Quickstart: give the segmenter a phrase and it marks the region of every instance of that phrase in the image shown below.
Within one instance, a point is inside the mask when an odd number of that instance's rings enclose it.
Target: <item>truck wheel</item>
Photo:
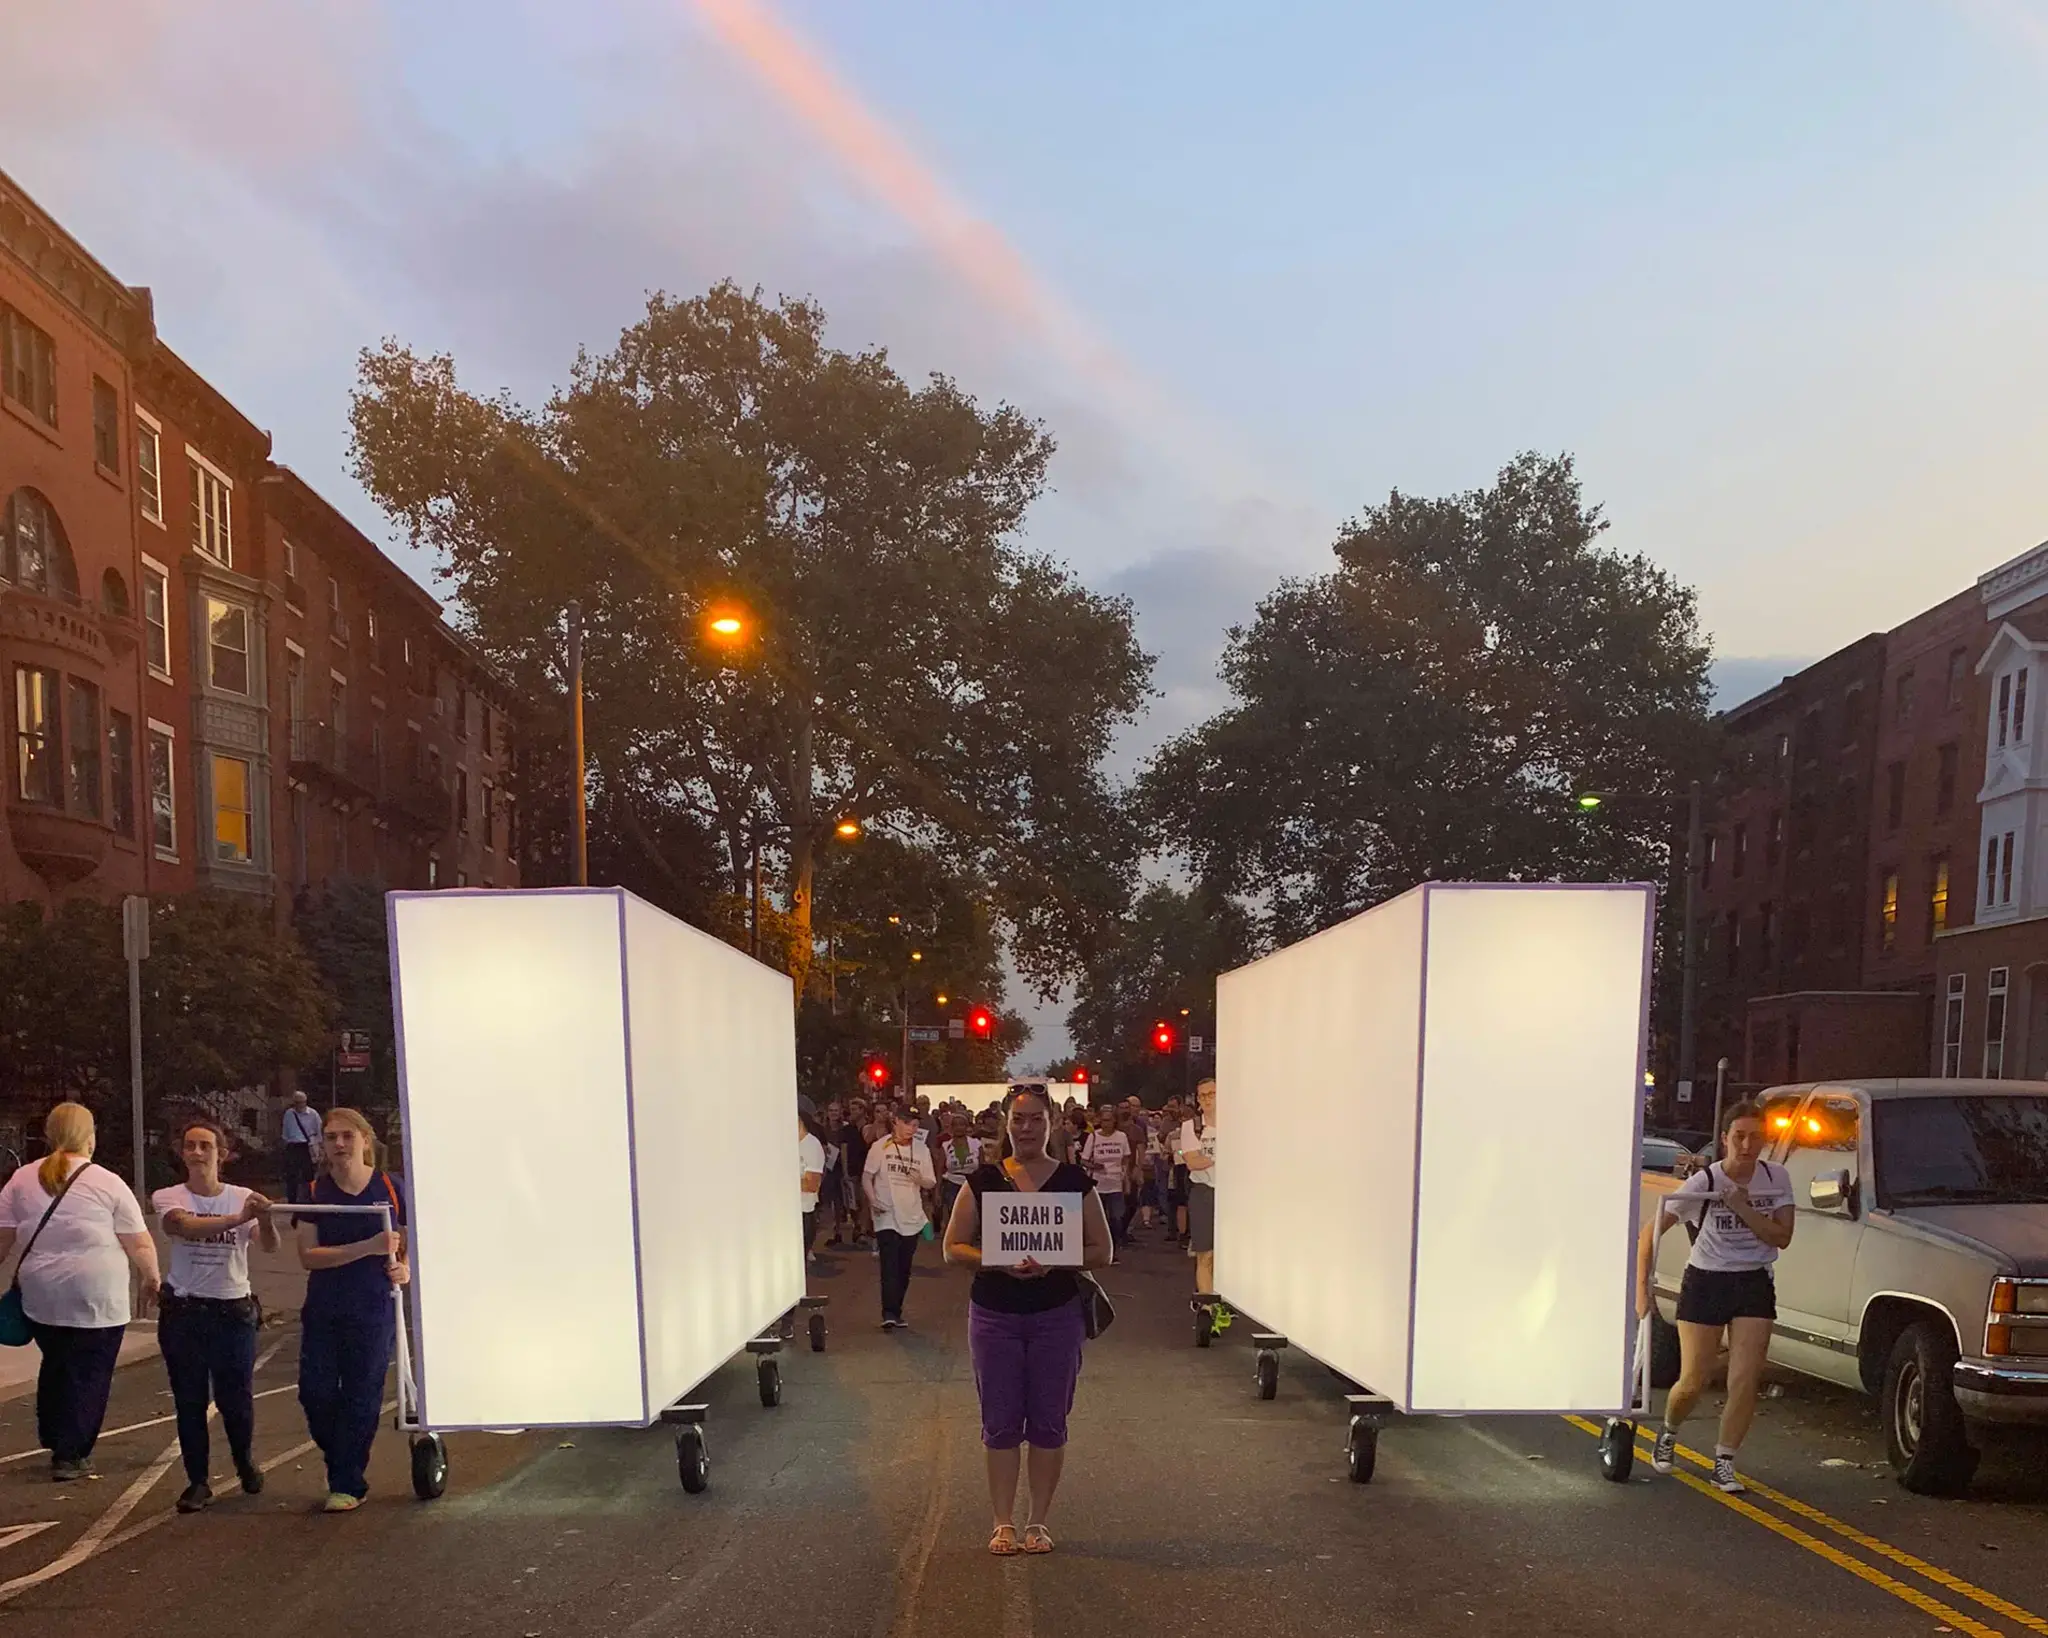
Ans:
[[[1951,1373],[1959,1354],[1951,1331],[1941,1321],[1922,1320],[1906,1328],[1895,1342],[1885,1370],[1881,1401],[1890,1461],[1902,1487],[1920,1494],[1954,1495],[1966,1490],[1978,1464],[1980,1454],[1970,1445],[1962,1413],[1953,1393]]]
[[[1666,1390],[1676,1383],[1681,1373],[1682,1363],[1680,1339],[1675,1326],[1665,1321],[1653,1306],[1650,1322],[1650,1382],[1653,1389]]]

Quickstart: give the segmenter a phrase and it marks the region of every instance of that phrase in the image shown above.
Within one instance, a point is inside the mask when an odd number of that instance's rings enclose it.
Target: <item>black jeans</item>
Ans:
[[[90,1456],[103,1423],[125,1326],[86,1328],[34,1324],[35,1339],[42,1355],[38,1378],[36,1411],[39,1441],[51,1451],[54,1462],[82,1462]]]
[[[880,1229],[878,1233],[881,1287],[881,1306],[883,1319],[901,1319],[919,1239],[918,1235],[905,1235],[890,1229]]]
[[[283,1146],[283,1179],[286,1203],[307,1203],[313,1174],[310,1144],[286,1142]]]
[[[388,1302],[362,1312],[302,1309],[302,1344],[297,1388],[311,1436],[324,1454],[329,1491],[361,1498],[367,1494],[366,1468],[381,1417],[384,1385],[395,1347],[395,1315]]]
[[[167,1291],[159,1323],[159,1338],[174,1401],[181,1454],[189,1483],[206,1484],[210,1469],[208,1403],[218,1406],[232,1458],[238,1471],[249,1466],[253,1433],[253,1374],[258,1331],[256,1306],[252,1298],[238,1302],[174,1297]]]

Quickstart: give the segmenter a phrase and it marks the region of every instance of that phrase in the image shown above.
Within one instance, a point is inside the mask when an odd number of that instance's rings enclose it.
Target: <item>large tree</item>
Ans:
[[[1426,879],[1611,879],[1659,872],[1670,813],[1652,806],[1587,819],[1570,800],[1578,788],[1669,794],[1702,769],[1707,752],[1708,646],[1699,630],[1693,594],[1646,558],[1600,548],[1604,519],[1583,497],[1570,458],[1522,455],[1487,488],[1434,500],[1395,493],[1340,532],[1331,573],[1286,582],[1260,604],[1253,624],[1232,630],[1221,672],[1234,698],[1225,711],[1164,747],[1145,776],[1146,803],[1161,834],[1184,853],[1210,892],[1243,894],[1258,910],[1266,937],[1282,941],[1331,924]]]
[[[744,891],[755,847],[767,849],[791,917],[787,962],[802,994],[813,957],[812,901],[820,849],[848,817],[915,842],[981,883],[1014,931],[1018,968],[1049,992],[1094,942],[1127,895],[1136,845],[1100,766],[1114,730],[1137,711],[1148,676],[1127,603],[1089,593],[1058,561],[1023,548],[1017,534],[1045,479],[1054,444],[1044,429],[1007,405],[985,410],[943,377],[907,383],[879,350],[849,354],[826,345],[822,310],[721,285],[692,300],[656,296],[608,354],[579,356],[568,384],[537,410],[465,392],[449,357],[422,357],[394,343],[364,356],[353,412],[355,469],[368,489],[445,566],[461,621],[493,660],[534,698],[562,698],[565,604],[585,609],[588,736],[595,784],[607,801],[669,803],[696,815],[720,838],[734,891]],[[708,638],[708,618],[729,610],[743,625],[729,647]]]

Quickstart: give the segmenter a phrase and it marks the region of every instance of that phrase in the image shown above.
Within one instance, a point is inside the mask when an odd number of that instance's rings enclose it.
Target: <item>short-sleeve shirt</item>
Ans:
[[[391,1285],[382,1259],[366,1257],[347,1264],[308,1272],[304,1309],[322,1315],[375,1322],[380,1316],[395,1319]],[[322,1205],[391,1206],[393,1227],[402,1227],[407,1221],[404,1198],[387,1173],[377,1169],[361,1194],[347,1194],[330,1175],[315,1179],[309,1203]],[[372,1213],[320,1214],[298,1219],[315,1226],[317,1242],[322,1248],[354,1244],[382,1232],[382,1221]]]
[[[1209,1187],[1215,1187],[1216,1127],[1215,1122],[1205,1122],[1199,1131],[1195,1120],[1190,1119],[1181,1126],[1177,1141],[1179,1164],[1186,1165],[1191,1155],[1207,1155],[1212,1165],[1199,1170],[1189,1169],[1189,1180],[1191,1184]]]
[[[259,1230],[254,1222],[231,1223],[207,1240],[195,1241],[168,1235],[167,1289],[179,1296],[235,1301],[251,1295],[247,1248]],[[196,1195],[185,1184],[154,1191],[153,1202],[160,1219],[175,1210],[204,1218],[217,1217],[232,1219],[242,1211],[252,1190],[224,1183],[213,1196]]]
[[[821,1178],[826,1168],[824,1146],[819,1138],[806,1131],[799,1139],[799,1183],[808,1174],[819,1174]],[[804,1189],[802,1194],[803,1210],[808,1213],[816,1209],[819,1193],[814,1189]]]
[[[944,1179],[955,1184],[963,1184],[974,1169],[979,1165],[983,1146],[980,1139],[971,1135],[963,1138],[945,1138],[939,1145],[940,1158],[944,1167]]]
[[[923,1208],[923,1193],[936,1187],[937,1179],[928,1145],[919,1137],[904,1145],[891,1140],[871,1147],[864,1176],[871,1197],[874,1226],[906,1235],[920,1234],[929,1221]]]
[[[1714,1164],[1686,1179],[1666,1200],[1666,1208],[1677,1221],[1699,1221],[1699,1230],[1688,1260],[1688,1266],[1714,1272],[1742,1272],[1769,1267],[1778,1258],[1779,1250],[1763,1241],[1723,1202],[1704,1198],[1721,1193],[1729,1184],[1723,1168]],[[1789,1176],[1783,1168],[1760,1160],[1748,1184],[1750,1203],[1758,1213],[1768,1216],[1796,1202]]]
[[[1104,1193],[1121,1193],[1125,1187],[1125,1171],[1131,1148],[1129,1137],[1120,1131],[1094,1133],[1084,1140],[1081,1159],[1090,1172],[1098,1191]]]
[[[1074,1269],[1055,1269],[1036,1279],[1024,1279],[985,1268],[976,1274],[970,1290],[970,1302],[993,1312],[1020,1314],[1045,1312],[1076,1300],[1081,1289]],[[1058,1165],[1038,1192],[1085,1194],[1095,1191],[1094,1179],[1080,1165],[1064,1162]],[[986,1192],[1019,1193],[1004,1167],[986,1163],[970,1174],[967,1185],[974,1193],[978,1209]]]
[[[130,1264],[116,1236],[146,1232],[141,1210],[129,1187],[115,1172],[87,1160],[71,1168],[71,1182],[19,1271],[23,1310],[29,1319],[45,1325],[97,1329],[126,1325],[130,1319]],[[20,1166],[0,1191],[0,1228],[15,1228],[18,1245],[26,1245],[50,1209],[52,1196],[41,1187],[38,1162]]]

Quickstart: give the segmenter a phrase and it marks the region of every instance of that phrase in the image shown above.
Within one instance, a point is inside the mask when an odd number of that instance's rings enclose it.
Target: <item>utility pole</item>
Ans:
[[[588,886],[588,836],[583,684],[583,626],[580,602],[572,601],[567,605],[569,679],[573,759],[574,881],[577,886]]]
[[[131,894],[123,899],[123,947],[128,970],[128,982],[134,1189],[138,1202],[150,1199],[146,1185],[146,1151],[141,1016],[140,962],[149,956],[149,899]]]
[[[1684,1097],[1691,1095],[1695,1074],[1698,971],[1698,942],[1695,923],[1701,854],[1703,850],[1703,792],[1701,782],[1695,779],[1689,786],[1683,915],[1682,987],[1678,1079],[1678,1095]]]
[[[1718,1146],[1720,1141],[1727,1074],[1731,1061],[1726,1057],[1721,1057],[1717,1064],[1717,1084],[1714,1108],[1713,1131],[1709,1147],[1709,1155],[1718,1159]]]

